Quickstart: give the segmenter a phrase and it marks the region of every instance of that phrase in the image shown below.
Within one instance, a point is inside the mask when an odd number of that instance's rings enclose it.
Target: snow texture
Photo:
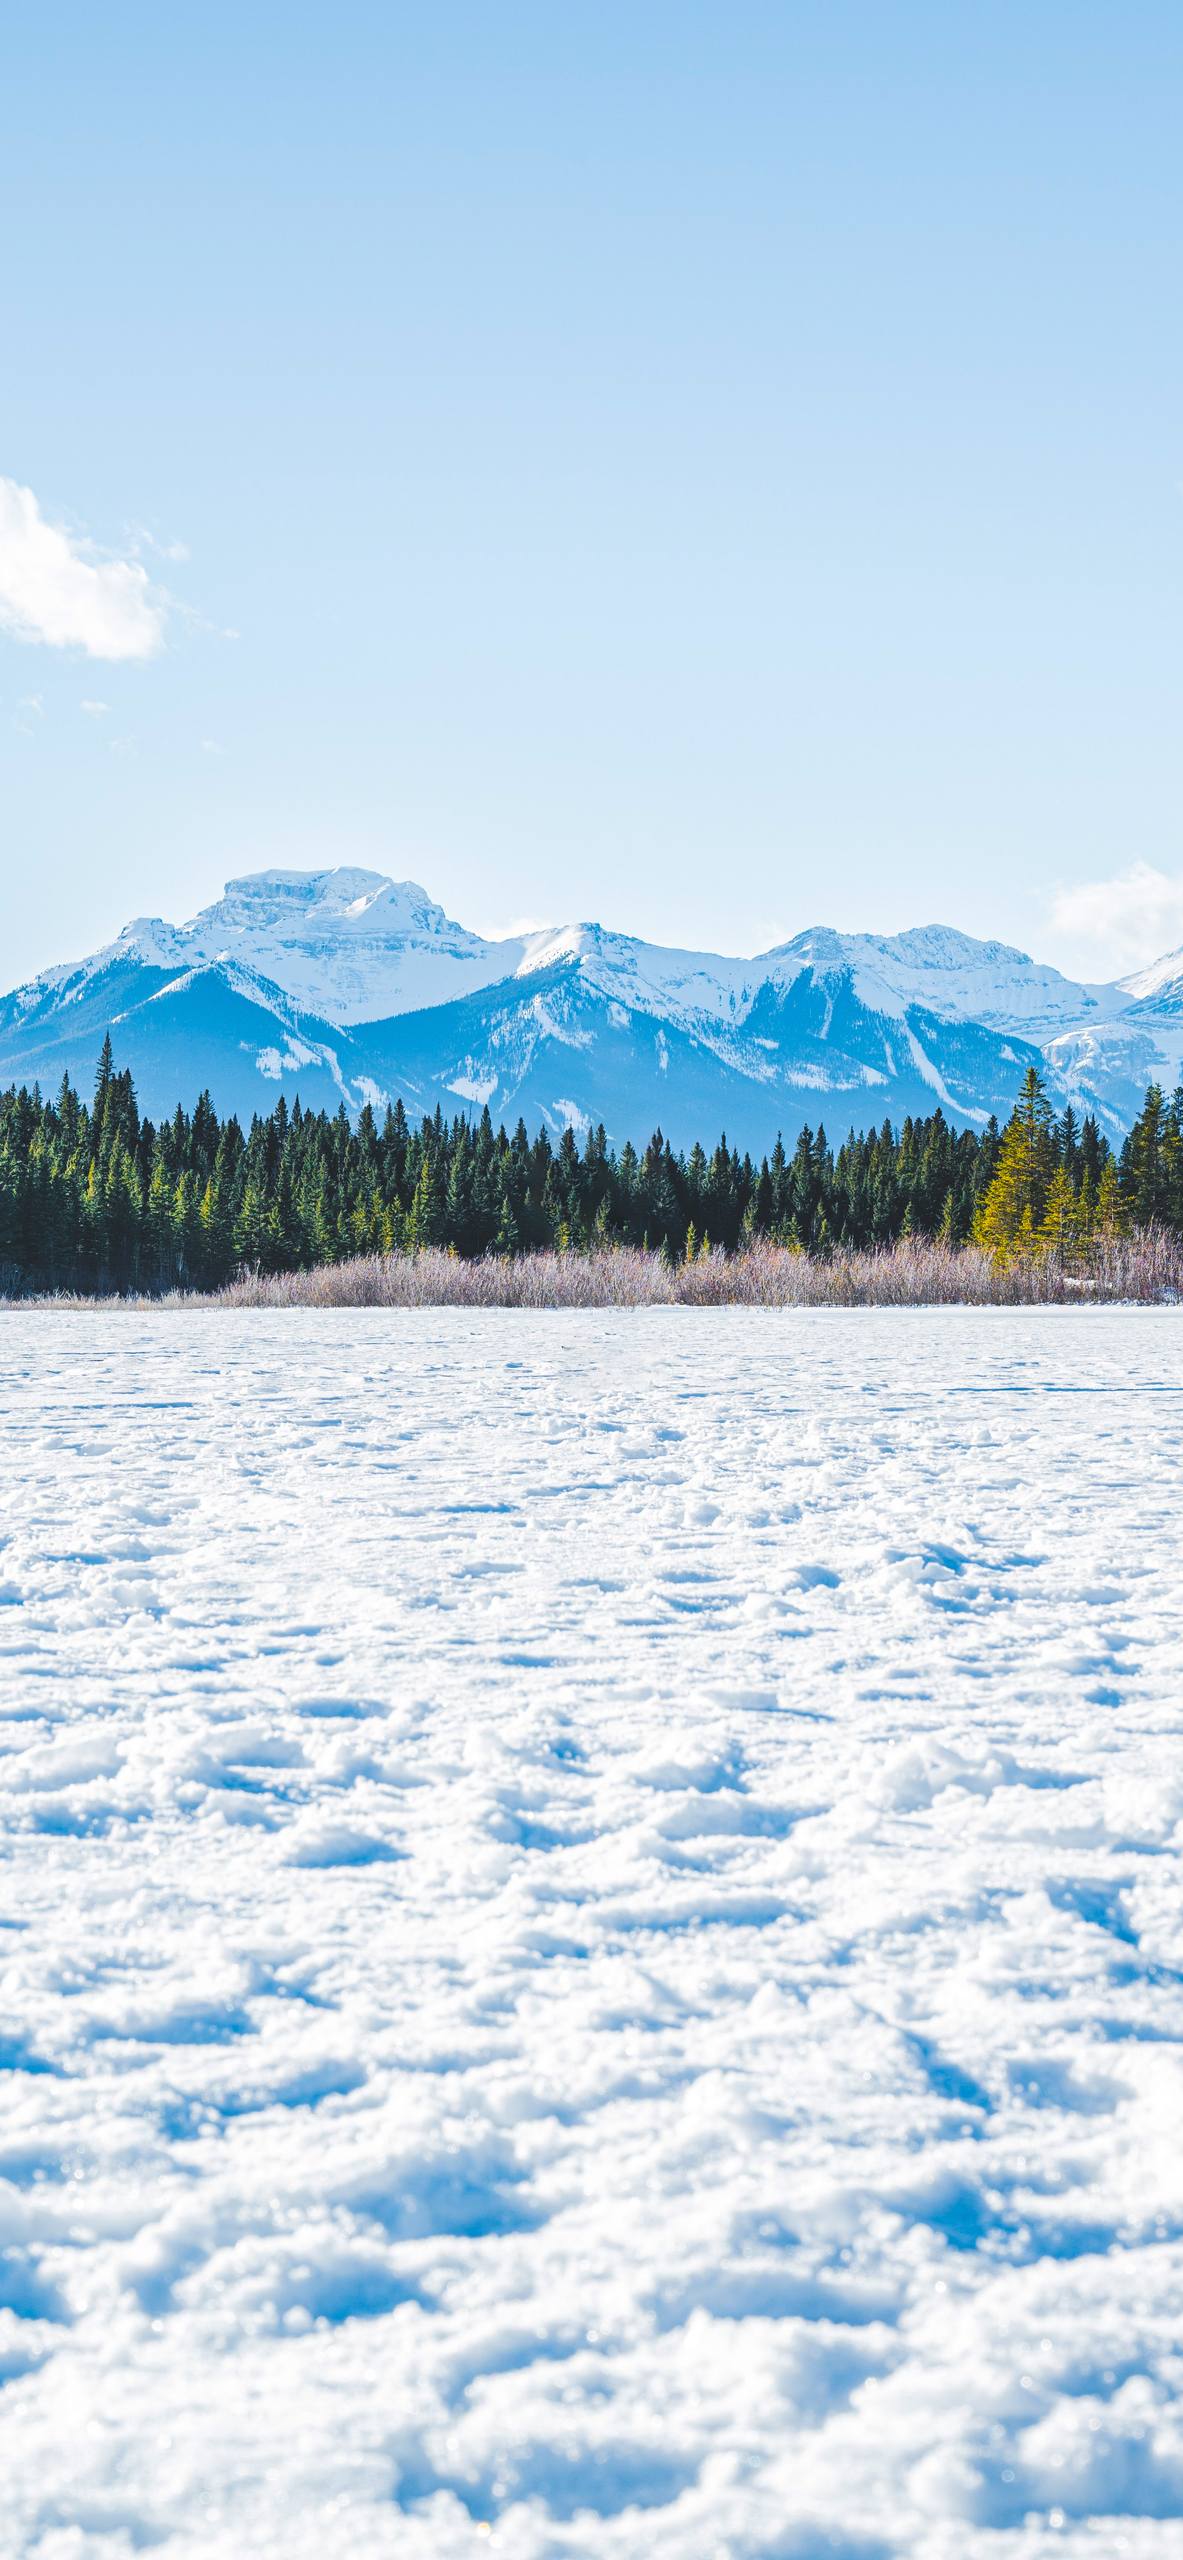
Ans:
[[[1177,1560],[1183,1334],[1172,1312],[7,1315],[0,1338],[4,2110],[0,2126],[0,2546],[7,2555],[450,2559],[485,2544],[513,2560],[1046,2560],[1051,2553],[1168,2560],[1183,2509],[1179,1690],[1183,1607]]]

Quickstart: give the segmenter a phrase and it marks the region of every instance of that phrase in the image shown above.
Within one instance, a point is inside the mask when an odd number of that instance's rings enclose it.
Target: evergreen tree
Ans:
[[[94,1116],[96,1124],[101,1124],[102,1114],[110,1088],[114,1080],[114,1054],[109,1030],[105,1033],[96,1073],[94,1097]]]
[[[1028,1069],[1014,1115],[1002,1137],[995,1175],[977,1211],[975,1238],[1003,1261],[1031,1251],[1040,1232],[1056,1162],[1050,1110],[1043,1082],[1034,1066]]]
[[[770,1237],[791,1250],[856,1251],[934,1235],[956,1248],[971,1232],[1003,1257],[1031,1251],[1078,1260],[1135,1224],[1158,1222],[1183,1233],[1183,1095],[1151,1090],[1117,1162],[1094,1117],[1051,1119],[1037,1074],[1029,1077],[1008,1130],[955,1131],[944,1112],[846,1135],[835,1156],[822,1129],[802,1131],[790,1159],[780,1139],[758,1166],[726,1142],[681,1153],[656,1129],[641,1157],[627,1141],[616,1155],[601,1126],[585,1136],[495,1129],[486,1108],[475,1123],[439,1111],[413,1129],[397,1102],[378,1125],[371,1111],[330,1117],[281,1100],[245,1134],[233,1116],[221,1123],[207,1092],[156,1127],[140,1117],[131,1077],[118,1064],[106,1039],[89,1107],[65,1078],[49,1103],[35,1087],[0,1091],[0,1289],[161,1290],[177,1285],[215,1289],[244,1264],[267,1271],[307,1267],[345,1256],[433,1246],[469,1256],[645,1242],[676,1261]]]
[[[1122,1198],[1131,1221],[1138,1226],[1164,1222],[1169,1215],[1173,1187],[1175,1134],[1165,1099],[1159,1084],[1151,1083],[1141,1110],[1121,1152],[1120,1177]]]
[[[1075,1267],[1081,1240],[1080,1206],[1067,1165],[1062,1162],[1056,1169],[1049,1184],[1043,1217],[1037,1234],[1040,1249],[1052,1256],[1067,1270]]]
[[[1103,1243],[1112,1243],[1126,1231],[1128,1220],[1126,1208],[1122,1195],[1115,1159],[1110,1155],[1104,1163],[1098,1188],[1093,1228],[1094,1238]]]

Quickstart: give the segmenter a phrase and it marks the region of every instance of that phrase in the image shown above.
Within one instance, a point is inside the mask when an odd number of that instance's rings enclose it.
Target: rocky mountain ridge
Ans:
[[[832,1134],[936,1107],[963,1126],[1006,1115],[1027,1062],[1037,1061],[1055,1099],[1097,1114],[1112,1132],[1128,1125],[1152,1076],[1173,1086],[1183,1057],[1183,953],[1114,983],[1076,982],[1008,945],[935,924],[884,937],[811,927],[754,959],[667,948],[587,922],[492,940],[452,921],[419,885],[344,866],[325,872],[267,870],[229,882],[222,898],[182,925],[141,917],[88,959],[48,970],[0,1000],[0,1083],[56,1084],[64,1071],[85,1089],[107,1028],[120,1062],[132,1068],[144,1108],[158,1118],[207,1086],[219,1108],[248,1116],[285,1093],[313,1107],[380,1107],[400,1094],[410,1112],[490,1109],[495,1119],[585,1128],[602,1120],[615,1140],[643,1140],[658,1123],[678,1145],[718,1135],[759,1150],[822,1119]]]

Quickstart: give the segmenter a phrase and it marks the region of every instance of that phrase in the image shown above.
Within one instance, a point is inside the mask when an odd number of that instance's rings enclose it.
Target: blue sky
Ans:
[[[664,939],[751,950],[817,920],[890,929],[939,916],[1100,974],[1183,939],[1180,646],[1183,575],[1183,338],[1177,325],[1183,192],[1183,13],[1172,5],[753,5],[357,5],[55,6],[8,19],[0,100],[0,206],[7,242],[0,476],[0,981],[93,946],[136,911],[191,912],[237,870],[358,861],[416,877],[469,923],[590,915]]]

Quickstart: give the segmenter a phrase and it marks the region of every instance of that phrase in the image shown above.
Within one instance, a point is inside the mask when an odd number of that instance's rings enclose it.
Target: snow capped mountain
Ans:
[[[973,1021],[1040,1041],[1092,1011],[1111,990],[1078,984],[1015,948],[996,941],[981,942],[953,928],[937,925],[909,929],[896,936],[843,935],[818,927],[796,937],[783,950],[811,966],[819,979],[832,980],[850,972],[855,993],[867,1008],[889,1018],[916,1004],[943,1018]]]
[[[643,1141],[658,1122],[679,1145],[719,1133],[759,1150],[821,1118],[834,1133],[940,1106],[961,1125],[1008,1113],[1027,1062],[1038,1062],[1054,1094],[1120,1128],[1134,1115],[1150,1077],[1175,1083],[1183,1060],[1183,952],[1113,985],[1079,984],[1011,947],[935,924],[884,937],[812,927],[755,959],[660,947],[588,922],[492,941],[455,922],[417,885],[348,866],[331,871],[268,870],[229,882],[223,896],[182,926],[140,917],[91,958],[49,970],[0,1001],[0,1082],[89,1083],[105,1030],[156,1118],[208,1086],[220,1108],[248,1116],[284,1091],[314,1107],[357,1109],[402,1095],[410,1110],[491,1110],[495,1118],[585,1127],[603,1120],[614,1139]]]
[[[140,918],[126,926],[113,943],[80,966],[84,978],[134,960],[178,972],[204,964],[237,966],[241,974],[279,986],[290,998],[343,1024],[386,1016],[464,992],[512,969],[525,946],[520,943],[492,944],[455,923],[413,882],[397,883],[364,869],[341,868],[319,874],[273,869],[228,882],[223,897],[178,928],[159,918]],[[51,970],[35,983],[38,988],[74,983],[78,970]]]
[[[520,945],[493,945],[452,921],[414,882],[397,883],[369,871],[351,868],[316,874],[271,870],[230,882],[224,896],[181,931],[182,944],[209,961],[228,954],[282,986],[289,996],[342,1024],[365,1021],[438,1002],[504,974]]]
[[[1127,977],[1120,982],[1120,991],[1132,1005],[1148,1005],[1153,1002],[1169,1005],[1183,1003],[1183,950],[1177,950],[1162,957],[1146,968]]]
[[[627,1008],[670,1015],[687,1026],[729,1025],[744,1020],[764,970],[761,962],[666,948],[610,932],[591,922],[530,938],[516,969],[519,976],[532,975],[565,964],[574,964],[585,984]]]

